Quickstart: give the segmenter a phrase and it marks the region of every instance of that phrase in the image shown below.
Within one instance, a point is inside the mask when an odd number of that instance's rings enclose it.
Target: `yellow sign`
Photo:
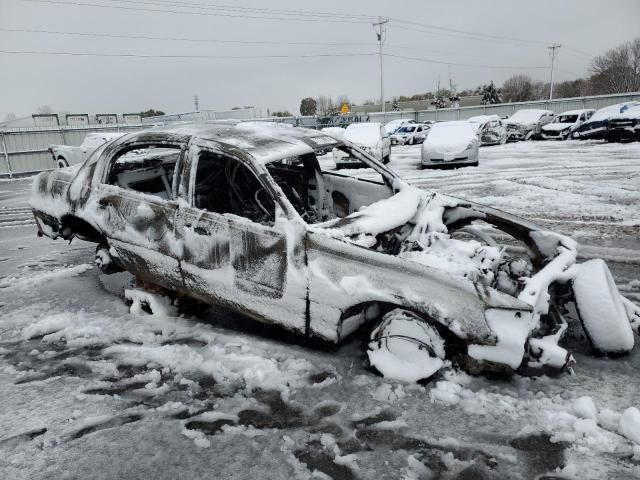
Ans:
[[[349,104],[345,102],[343,102],[341,108],[341,113],[346,114],[347,112],[348,114],[350,110],[349,108]]]

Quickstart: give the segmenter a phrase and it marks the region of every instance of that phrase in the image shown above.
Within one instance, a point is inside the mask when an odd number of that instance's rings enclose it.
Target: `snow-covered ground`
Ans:
[[[577,352],[574,376],[500,379],[475,378],[447,368],[427,385],[408,385],[383,379],[368,370],[362,341],[357,339],[335,350],[306,346],[290,335],[216,308],[188,319],[130,314],[121,297],[129,275],[101,276],[91,265],[94,246],[78,241],[71,243],[38,238],[27,205],[30,180],[0,182],[0,478],[253,478],[532,478],[550,472],[549,478],[640,478],[640,390],[638,386],[639,351],[620,359],[596,358]],[[480,167],[448,171],[419,171],[420,146],[393,147],[391,166],[412,184],[488,204],[528,218],[579,240],[581,259],[600,257],[608,262],[620,291],[640,305],[640,144],[607,144],[580,142],[529,142],[480,148]],[[371,175],[365,170],[354,170],[353,175]]]

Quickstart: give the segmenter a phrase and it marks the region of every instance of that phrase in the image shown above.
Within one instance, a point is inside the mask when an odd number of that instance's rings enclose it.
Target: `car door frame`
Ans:
[[[119,261],[128,270],[142,280],[160,285],[171,290],[183,290],[183,283],[175,248],[176,244],[172,239],[172,232],[178,207],[177,194],[181,168],[188,144],[189,137],[158,132],[144,132],[135,136],[120,139],[108,146],[97,163],[92,182],[91,195],[92,206],[101,218],[97,220],[110,247],[114,249]],[[164,199],[157,196],[123,188],[108,183],[108,176],[114,161],[129,151],[151,145],[179,149],[179,155],[175,165],[171,188],[171,199]],[[143,218],[127,231],[126,221],[118,222],[113,219],[122,218],[131,213],[131,207],[136,204],[148,206],[149,220]],[[159,231],[161,226],[165,227],[164,231]]]

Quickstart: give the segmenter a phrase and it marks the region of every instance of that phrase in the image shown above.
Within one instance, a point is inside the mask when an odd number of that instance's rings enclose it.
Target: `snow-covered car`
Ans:
[[[606,135],[606,140],[611,142],[614,141],[625,141],[640,140],[640,105],[626,109],[623,113],[622,113],[609,117],[608,129]]]
[[[109,142],[126,134],[122,132],[101,132],[97,133],[88,133],[80,146],[56,145],[50,145],[49,150],[52,154],[55,166],[59,168],[63,168],[82,163],[99,147],[105,143]]]
[[[341,127],[323,127],[321,131],[328,134],[333,137],[341,138],[345,132],[345,128]],[[317,151],[319,155],[326,154],[332,151],[332,147],[329,144],[325,149]]]
[[[516,112],[504,122],[507,130],[507,141],[531,140],[540,137],[542,127],[554,120],[555,115],[552,111],[535,109],[521,109]]]
[[[640,102],[624,102],[599,109],[592,115],[590,119],[586,121],[575,130],[572,136],[577,139],[588,140],[600,140],[605,139],[609,125],[609,119],[614,116],[621,114],[633,107],[640,106]]]
[[[415,124],[415,120],[409,119],[396,119],[388,122],[384,125],[385,131],[388,135],[392,134],[401,127],[406,125]]]
[[[422,146],[421,153],[421,168],[454,168],[468,166],[477,166],[479,161],[479,148],[480,142],[475,130],[468,121],[437,122],[432,126]]]
[[[594,114],[595,110],[593,109],[584,109],[582,110],[575,110],[563,112],[557,116],[553,122],[542,127],[541,137],[546,140],[565,140],[571,138],[574,131],[578,128]]]
[[[431,377],[449,360],[470,372],[533,373],[564,370],[573,360],[562,341],[570,322],[581,322],[596,352],[619,355],[633,349],[634,339],[630,321],[640,318],[638,309],[620,295],[604,261],[598,259],[576,264],[577,244],[571,239],[504,212],[458,198],[412,187],[370,154],[347,139],[337,140],[313,129],[239,125],[188,124],[134,133],[102,147],[77,170],[59,169],[41,173],[34,179],[31,202],[39,234],[69,240],[75,237],[97,243],[95,263],[105,274],[125,269],[137,276],[137,287],[124,291],[133,311],[160,310],[176,298],[181,304],[189,298],[224,306],[262,322],[277,325],[304,337],[339,343],[366,326],[371,332],[367,353],[371,364],[385,376],[410,381]],[[379,175],[379,180],[365,180],[321,169],[315,152],[329,144],[358,158]],[[509,249],[496,242],[508,238]]]
[[[402,145],[406,144],[410,145],[423,143],[426,137],[430,128],[430,125],[418,124],[410,124],[399,127],[394,133],[389,136],[391,145]]]
[[[501,119],[498,115],[482,115],[469,118],[468,121],[476,131],[481,145],[493,145],[506,143],[507,137],[507,133]]]
[[[351,142],[357,145],[375,158],[380,162],[385,164],[390,162],[391,154],[390,139],[381,123],[373,122],[365,123],[354,123],[345,128],[344,137]],[[334,158],[337,169],[346,168],[361,168],[366,166],[360,159],[356,157],[339,150],[334,150]]]

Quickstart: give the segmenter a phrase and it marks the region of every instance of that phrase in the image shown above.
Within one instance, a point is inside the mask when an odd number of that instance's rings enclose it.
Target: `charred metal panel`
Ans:
[[[522,303],[511,297],[491,291],[491,298],[480,298],[472,282],[452,277],[438,270],[404,259],[374,251],[316,233],[310,233],[307,248],[310,277],[310,296],[311,334],[329,339],[336,338],[339,333],[342,314],[353,306],[369,302],[379,302],[401,306],[426,315],[461,336],[487,344],[495,343],[495,337],[484,320],[484,310],[492,304],[503,304],[506,308],[511,304],[515,307]],[[341,313],[333,318],[325,316],[332,311]]]
[[[235,271],[235,279],[237,287],[256,294],[270,296],[274,298],[281,297],[286,286],[287,261],[286,242],[285,236],[264,228],[247,228],[251,226],[231,220],[231,243],[232,264]]]

